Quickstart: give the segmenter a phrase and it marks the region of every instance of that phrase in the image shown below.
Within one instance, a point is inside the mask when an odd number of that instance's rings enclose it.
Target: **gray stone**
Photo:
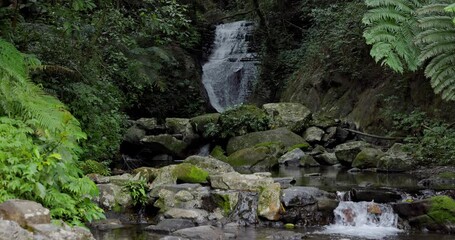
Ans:
[[[264,187],[274,183],[273,178],[260,176],[253,174],[242,174],[235,172],[231,172],[219,175],[210,175],[210,181],[212,188],[218,189],[233,190],[249,191],[253,191],[257,192]]]
[[[124,136],[123,140],[126,142],[134,144],[139,144],[141,139],[146,136],[146,131],[142,129],[135,125],[131,126],[133,127],[128,128]]]
[[[274,183],[267,186],[260,192],[258,204],[258,215],[265,218],[269,220],[275,221],[280,219],[281,205],[280,196],[281,188],[279,183]]]
[[[217,189],[216,189],[211,192],[212,199],[214,203],[218,205],[218,207],[222,208],[223,212],[224,215],[227,216],[233,211],[237,204],[239,199],[239,193],[238,191],[234,191],[228,190],[230,191],[225,191]]]
[[[290,151],[285,154],[278,159],[278,163],[290,166],[298,166],[300,162],[300,160],[305,154],[301,149],[297,148],[295,149]]]
[[[362,141],[353,141],[355,142],[350,142],[342,144],[336,146],[335,150],[335,154],[339,162],[343,165],[349,167],[351,167],[353,161],[359,152],[368,147],[371,145],[367,143]]]
[[[34,235],[30,232],[22,228],[18,223],[13,221],[5,220],[0,219],[0,240],[32,240]]]
[[[190,220],[186,219],[165,219],[161,221],[156,225],[152,225],[145,228],[146,231],[150,231],[158,233],[167,234],[174,232],[181,229],[190,228],[195,227],[195,223]]]
[[[186,219],[193,220],[197,222],[204,222],[208,214],[205,210],[195,209],[187,209],[175,208],[171,208],[164,213],[165,218],[180,219]]]
[[[102,220],[98,220],[91,223],[90,222],[91,227],[101,230],[106,231],[104,230],[109,230],[123,228],[125,227],[121,222],[119,219],[104,219]]]
[[[326,145],[330,145],[336,142],[336,137],[337,127],[328,127],[330,128],[326,129],[324,136],[322,137],[322,141],[326,143]]]
[[[352,167],[357,168],[363,169],[372,168],[376,168],[378,164],[379,160],[384,154],[381,150],[374,148],[366,148],[357,154],[352,164]]]
[[[213,113],[211,114],[207,114],[195,117],[190,119],[190,123],[195,131],[196,132],[200,134],[203,134],[206,130],[208,124],[215,124],[218,122],[220,115],[219,113]]]
[[[211,226],[201,226],[197,227],[189,228],[179,230],[173,233],[173,235],[179,236],[191,239],[208,240],[222,240],[224,236],[224,234],[222,230],[218,228]]]
[[[284,149],[281,144],[272,144],[274,143],[263,146],[258,146],[242,149],[231,154],[226,160],[226,162],[233,166],[235,169],[240,170],[248,169],[253,171],[253,172],[270,170],[278,165],[278,158],[282,153]]]
[[[313,158],[313,157],[309,155],[305,155],[300,159],[299,166],[304,167],[317,167],[321,165]]]
[[[110,176],[106,177],[108,180],[108,182],[116,185],[123,186],[127,183],[133,180],[139,180],[139,176],[133,176],[130,174],[126,173],[121,175]]]
[[[224,162],[210,156],[205,157],[201,156],[197,156],[196,155],[188,157],[184,161],[184,162],[192,164],[200,168],[205,170],[211,174],[211,175],[216,174],[220,174],[234,171],[233,167],[227,163]]]
[[[317,198],[326,198],[331,195],[327,192],[314,187],[290,187],[292,188],[284,189],[282,192],[281,200],[284,206],[287,207],[305,206],[310,205],[317,203]]]
[[[241,149],[253,147],[261,143],[271,142],[283,144],[287,148],[300,144],[304,144],[306,143],[303,138],[296,134],[285,128],[280,128],[278,129],[270,130],[266,131],[256,132],[251,133],[241,136],[234,137],[229,140],[227,147],[227,152],[229,155]]]
[[[306,141],[311,143],[316,142],[320,142],[322,139],[325,132],[321,129],[317,127],[310,127],[306,129],[304,134],[303,137],[305,140]]]
[[[13,199],[7,201],[0,204],[0,218],[5,220],[9,220],[17,222],[20,226],[25,228],[33,224],[41,224],[50,223],[50,211],[39,203],[31,201],[25,200]]]
[[[273,125],[276,127],[286,127],[293,131],[299,132],[304,128],[306,124],[308,124],[312,117],[311,110],[299,103],[269,103],[263,105],[263,108],[268,115],[273,119]]]
[[[165,125],[169,132],[173,134],[181,134],[183,138],[183,141],[189,144],[191,144],[191,143],[199,138],[199,135],[194,132],[189,119],[181,118],[166,118],[165,123]]]
[[[61,221],[59,225],[55,224],[36,224],[31,226],[31,230],[35,233],[35,239],[58,240],[66,239],[69,240],[95,240],[94,236],[90,232],[89,230],[81,227],[71,227]]]
[[[157,132],[165,130],[163,126],[158,124],[158,122],[156,118],[141,118],[137,120],[135,122],[137,126],[149,132]]]
[[[335,154],[336,153],[330,153],[326,152],[324,153],[314,157],[320,164],[325,165],[330,165],[328,166],[334,165],[339,163],[337,158]]]
[[[291,231],[279,231],[275,233],[268,239],[285,240],[299,240],[307,238],[305,234]]]
[[[188,144],[181,140],[179,140],[171,135],[167,134],[160,134],[158,135],[154,135],[146,136],[140,140],[141,143],[145,145],[152,150],[159,152],[168,154],[173,156],[182,157],[184,154],[184,152],[188,146]]]
[[[396,143],[385,153],[385,155],[380,158],[378,162],[378,171],[395,172],[401,172],[410,170],[414,168],[414,162],[411,156],[403,149],[404,145]]]
[[[189,192],[185,190],[180,190],[182,191],[177,192],[175,195],[176,200],[186,202],[194,199],[194,196]]]
[[[274,182],[280,184],[282,190],[283,189],[288,188],[292,186],[296,183],[296,179],[293,177],[284,177],[282,178],[273,178]]]
[[[131,207],[133,205],[131,196],[123,187],[110,183],[108,184],[98,184],[97,186],[99,190],[100,194],[95,200],[101,207],[107,210],[112,210],[115,206],[119,206],[123,208]]]

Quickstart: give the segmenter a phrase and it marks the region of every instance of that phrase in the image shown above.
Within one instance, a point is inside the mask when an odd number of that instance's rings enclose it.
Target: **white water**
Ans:
[[[208,61],[203,67],[203,83],[207,91],[211,105],[219,112],[223,112],[226,108],[240,104],[246,101],[249,94],[251,92],[252,84],[257,75],[257,68],[254,61],[255,53],[248,53],[248,44],[247,37],[253,29],[253,24],[246,21],[239,21],[216,26],[215,40],[212,53]]]
[[[318,233],[325,234],[334,234],[351,237],[358,237],[364,239],[381,239],[395,235],[403,231],[397,228],[398,215],[393,212],[392,206],[386,204],[379,204],[371,202],[356,202],[346,201],[344,202],[340,202],[339,206],[334,211],[335,219],[335,223],[326,227],[326,229]],[[376,205],[375,210],[371,210],[373,205]],[[378,214],[371,213],[376,211]]]

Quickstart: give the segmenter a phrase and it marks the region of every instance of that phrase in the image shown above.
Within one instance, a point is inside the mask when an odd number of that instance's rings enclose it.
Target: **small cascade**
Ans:
[[[196,155],[205,157],[208,156],[209,156],[210,152],[210,144],[206,144],[202,146],[198,151]]]
[[[392,207],[387,204],[380,204],[372,202],[362,202],[342,201],[334,211],[335,223],[329,226],[321,233],[326,234],[335,234],[358,237],[365,239],[381,239],[392,235],[396,235],[403,230],[397,229],[398,219],[398,215],[394,213]]]
[[[223,112],[226,108],[246,102],[248,96],[251,91],[252,85],[257,75],[256,59],[256,54],[248,51],[249,48],[248,39],[254,27],[253,23],[245,21],[239,21],[216,26],[215,39],[213,49],[208,61],[203,67],[203,83],[207,91],[211,105],[219,112]]]

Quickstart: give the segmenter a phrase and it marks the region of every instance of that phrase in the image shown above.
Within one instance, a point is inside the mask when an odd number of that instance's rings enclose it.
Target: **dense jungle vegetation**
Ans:
[[[261,74],[254,91],[252,102],[260,103],[279,101],[285,94],[289,83],[318,69],[324,79],[339,75],[346,76],[355,84],[366,86],[371,82],[395,79],[396,88],[404,87],[409,79],[428,77],[436,94],[446,100],[455,100],[455,6],[453,1],[435,0],[369,0],[363,1],[341,0],[257,0],[246,1],[225,0],[67,0],[0,0],[0,201],[12,198],[32,199],[51,209],[52,216],[77,224],[103,217],[102,211],[89,200],[97,194],[96,186],[84,174],[84,170],[108,173],[107,165],[119,157],[119,148],[128,120],[143,117],[191,117],[210,110],[200,79],[200,67],[207,55],[215,23],[248,18],[259,23],[253,40],[261,62]],[[406,140],[411,147],[417,147],[417,156],[424,163],[455,164],[455,131],[450,118],[443,114],[419,111],[419,106],[404,105],[391,111],[384,110],[398,135],[410,136]],[[402,100],[403,96],[385,96],[391,105]],[[329,87],[338,83],[328,81]]]

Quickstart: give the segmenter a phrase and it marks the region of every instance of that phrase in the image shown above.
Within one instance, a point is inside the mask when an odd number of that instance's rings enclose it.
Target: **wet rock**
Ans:
[[[204,134],[204,133],[206,130],[208,124],[215,124],[218,122],[220,115],[219,113],[214,113],[210,114],[207,114],[198,116],[190,119],[190,123],[192,126],[195,132],[199,134]]]
[[[50,211],[39,203],[31,201],[25,200],[14,199],[3,202],[0,206],[0,218],[4,220],[9,220],[17,222],[20,226],[25,228],[34,224],[43,224],[50,223]]]
[[[308,168],[309,167],[317,167],[321,165],[313,158],[313,157],[309,155],[304,155],[300,160],[299,166],[302,167]]]
[[[182,140],[188,144],[192,144],[195,140],[199,139],[199,135],[194,132],[189,119],[181,118],[166,118],[165,121],[165,125],[169,133],[182,135]]]
[[[305,154],[300,148],[296,148],[296,149],[290,151],[285,154],[278,159],[278,163],[281,164],[288,166],[298,166],[300,162],[300,159],[305,156]]]
[[[293,177],[286,177],[282,178],[273,178],[273,179],[275,183],[279,183],[281,187],[281,189],[283,189],[291,187],[296,183],[296,179]]]
[[[339,163],[337,158],[335,154],[336,153],[330,153],[326,152],[316,156],[314,156],[315,160],[322,165],[327,165],[329,166],[334,165]]]
[[[127,130],[125,134],[124,133],[123,141],[133,144],[140,144],[140,140],[146,136],[146,131],[135,125],[134,125],[127,129]]]
[[[310,143],[319,142],[321,141],[325,132],[321,129],[317,127],[310,127],[306,129],[304,134],[303,137],[305,140],[306,141]]]
[[[235,172],[227,173],[220,175],[210,175],[210,181],[212,188],[219,189],[231,190],[252,191],[257,192],[261,189],[271,184],[274,182],[272,178],[268,177],[261,176],[257,174],[242,174]]]
[[[334,213],[332,212],[338,207],[339,201],[333,199],[325,198],[321,198],[323,199],[318,199],[317,206],[317,210],[329,215]]]
[[[423,179],[418,183],[419,186],[432,189],[440,190],[444,190],[455,189],[455,173],[453,172],[444,172],[434,175],[429,178]]]
[[[233,153],[227,158],[226,162],[232,166],[237,169],[248,169],[254,171],[262,171],[269,170],[278,165],[278,157],[283,153],[283,149],[282,145],[278,144],[271,143],[264,145],[259,145],[254,147],[242,149]]]
[[[231,138],[228,143],[227,148],[227,152],[229,155],[233,153],[242,149],[247,148],[253,147],[261,143],[278,143],[282,144],[287,148],[300,144],[304,144],[306,143],[303,138],[296,134],[285,128],[281,128],[277,129],[251,133],[241,136]]]
[[[282,200],[284,206],[287,207],[305,206],[315,204],[318,198],[326,198],[331,195],[327,192],[314,187],[291,187],[282,191],[281,201]]]
[[[378,164],[379,160],[384,154],[381,150],[374,148],[366,148],[357,154],[357,155],[354,160],[351,167],[363,169],[372,168],[376,168]]]
[[[140,128],[146,130],[148,134],[156,134],[163,133],[165,129],[165,127],[159,124],[156,118],[141,118],[137,120],[136,119],[135,124]]]
[[[305,234],[291,231],[279,231],[270,236],[269,239],[284,240],[299,240],[307,238]]]
[[[312,116],[311,110],[299,103],[269,103],[263,105],[263,108],[268,115],[273,119],[272,124],[276,127],[286,127],[293,131],[297,132],[301,132],[309,122],[311,120]]]
[[[377,203],[389,203],[398,201],[402,199],[401,194],[401,193],[390,190],[376,189],[365,189],[355,188],[350,191],[351,200],[355,202],[366,201],[368,202],[373,201]]]
[[[279,183],[274,183],[272,184],[267,186],[260,192],[258,204],[258,215],[267,219],[270,220],[274,221],[279,220],[280,216],[281,208],[281,203],[280,198],[281,188]]]
[[[331,127],[327,128],[324,135],[323,134],[322,142],[326,143],[323,145],[326,147],[328,147],[333,146],[336,142],[337,141],[336,137],[337,127]]]
[[[395,172],[401,172],[410,170],[415,167],[414,162],[412,158],[404,149],[404,145],[396,143],[385,153],[385,155],[380,158],[377,167],[378,171]]]
[[[157,233],[168,234],[176,231],[182,229],[195,227],[195,223],[193,223],[193,221],[186,219],[164,219],[156,225],[152,225],[145,228],[146,231],[156,232]]]
[[[355,142],[350,142],[342,144],[336,146],[335,150],[335,154],[339,162],[344,166],[351,167],[353,161],[359,152],[360,152],[364,149],[370,146],[371,145],[367,143],[362,141],[353,141]]]
[[[198,209],[189,209],[171,208],[164,213],[164,217],[166,218],[177,219],[187,219],[192,220],[196,222],[204,222],[208,214],[206,211]]]
[[[224,236],[224,234],[222,230],[218,228],[211,226],[201,226],[197,227],[189,228],[179,230],[174,232],[173,235],[179,236],[191,239],[208,240],[222,240]]]
[[[30,232],[22,228],[18,223],[13,221],[5,220],[0,219],[0,239],[3,240],[8,240],[12,239],[17,240],[29,240],[33,239],[33,234]]]
[[[167,134],[161,134],[159,135],[154,135],[146,136],[140,140],[140,142],[152,151],[155,151],[159,153],[164,153],[169,154],[173,156],[179,157],[183,157],[184,155],[184,151],[188,148],[188,144],[181,140],[179,140],[171,135]]]
[[[229,217],[230,221],[231,221],[243,226],[248,226],[257,224],[259,222],[257,213],[258,211],[258,193],[254,192],[239,192],[239,199],[237,204],[232,212]]]
[[[219,174],[230,172],[234,171],[233,167],[227,163],[219,160],[210,156],[205,157],[199,156],[194,155],[189,157],[184,160],[184,163],[189,163],[198,167],[208,172],[209,172],[210,175]]]

